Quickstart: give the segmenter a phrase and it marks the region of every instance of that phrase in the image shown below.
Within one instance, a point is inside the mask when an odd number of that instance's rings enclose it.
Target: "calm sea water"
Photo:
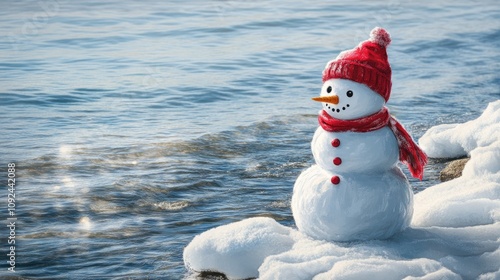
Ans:
[[[318,95],[321,85],[321,71],[328,60],[366,39],[373,26],[383,26],[393,35],[389,56],[393,70],[393,91],[388,107],[417,139],[431,126],[442,123],[463,122],[477,117],[489,102],[500,98],[500,8],[497,1],[360,1],[356,3],[321,1],[138,1],[95,1],[39,0],[0,3],[0,102],[2,111],[0,164],[6,181],[7,163],[14,162],[17,168],[16,207],[16,274],[7,272],[8,228],[0,229],[0,275],[42,279],[67,279],[146,278],[181,279],[187,276],[182,260],[182,250],[194,236],[212,227],[256,216],[270,216],[287,226],[295,226],[289,205],[295,179],[303,169],[313,164],[309,143],[317,126],[316,115],[320,108],[310,97]],[[416,192],[437,183],[438,170],[444,163],[432,159],[423,182],[411,180]],[[7,221],[6,189],[2,195],[1,218]]]

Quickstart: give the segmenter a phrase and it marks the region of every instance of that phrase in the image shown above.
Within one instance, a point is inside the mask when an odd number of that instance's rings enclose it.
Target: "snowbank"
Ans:
[[[263,218],[249,219],[210,230],[194,238],[184,251],[185,264],[194,271],[208,270],[222,272],[232,278],[243,279],[257,276],[261,279],[472,279],[500,279],[500,100],[491,103],[478,119],[463,124],[441,125],[429,129],[419,142],[429,156],[451,158],[470,154],[471,160],[466,164],[462,177],[431,187],[415,195],[413,220],[409,229],[387,240],[375,240],[362,242],[334,243],[310,239],[293,229],[282,226],[271,219]]]

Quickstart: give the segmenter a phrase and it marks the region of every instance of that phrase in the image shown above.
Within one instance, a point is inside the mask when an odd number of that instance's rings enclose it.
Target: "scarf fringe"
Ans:
[[[389,110],[385,107],[380,111],[370,116],[353,120],[341,120],[331,117],[326,111],[322,110],[318,118],[319,124],[325,131],[332,132],[345,132],[349,131],[354,132],[367,132],[379,129],[388,125],[393,132],[398,142],[399,150],[399,160],[403,163],[407,165],[412,176],[421,180],[423,179],[424,168],[428,160],[425,153],[416,143],[400,122],[389,114]]]
[[[396,136],[399,146],[399,158],[401,162],[407,165],[412,176],[421,180],[423,179],[424,168],[428,161],[427,155],[425,153],[415,142],[399,121],[393,117],[391,117],[389,122],[389,126]]]

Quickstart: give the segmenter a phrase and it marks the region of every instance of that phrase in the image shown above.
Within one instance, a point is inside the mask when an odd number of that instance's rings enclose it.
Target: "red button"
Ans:
[[[336,165],[340,165],[342,162],[341,158],[337,157],[333,159],[333,163]]]
[[[334,147],[338,147],[340,144],[340,140],[338,139],[334,139],[333,141],[332,139],[331,145]]]
[[[332,184],[336,185],[340,183],[340,179],[339,176],[332,176],[331,181]]]

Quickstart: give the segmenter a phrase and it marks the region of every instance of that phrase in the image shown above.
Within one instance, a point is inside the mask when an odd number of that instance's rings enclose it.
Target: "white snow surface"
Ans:
[[[267,256],[277,254],[291,249],[295,241],[293,236],[298,234],[295,230],[281,225],[271,218],[250,218],[244,220],[215,228],[207,231],[195,237],[188,246],[184,249],[184,260],[187,267],[198,272],[204,271],[224,273],[229,279],[239,279],[254,278],[258,276],[258,268]]]
[[[215,228],[196,236],[184,251],[185,264],[190,269],[197,272],[209,270],[223,273],[232,279],[256,278],[263,279],[470,279],[500,279],[500,100],[491,103],[479,118],[463,124],[441,125],[430,128],[418,142],[429,156],[451,158],[469,154],[471,158],[465,167],[462,177],[430,187],[414,196],[414,216],[410,227],[389,239],[351,242],[330,242],[311,239],[294,229],[283,226],[269,218],[253,218]]]
[[[447,124],[435,126],[429,129],[419,140],[419,145],[427,154],[430,158],[455,158],[467,155],[479,147],[489,147],[498,150],[500,135],[500,100],[488,104],[487,108],[479,118],[462,124]]]

